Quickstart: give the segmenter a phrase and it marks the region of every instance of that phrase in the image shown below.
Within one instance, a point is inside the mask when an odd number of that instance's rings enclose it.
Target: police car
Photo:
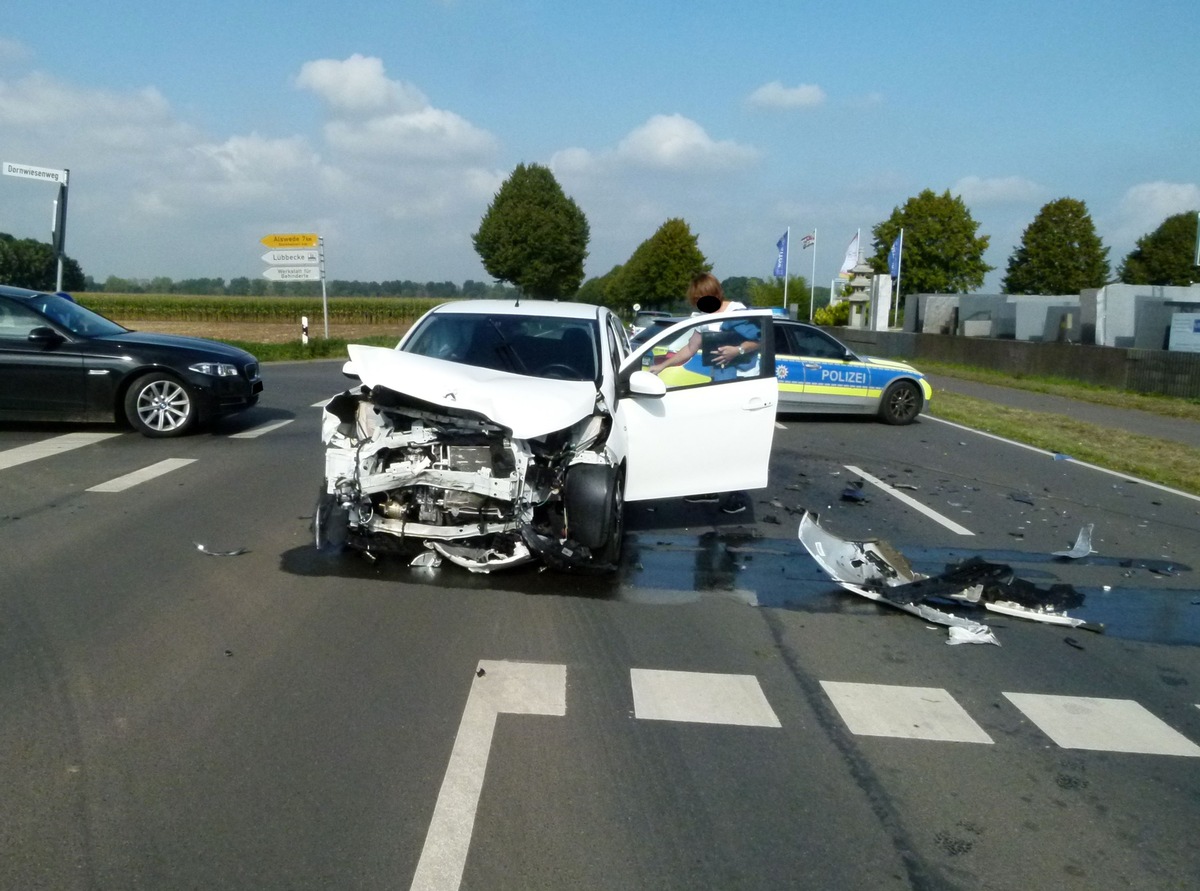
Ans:
[[[873,413],[886,423],[897,425],[912,423],[932,397],[932,387],[919,371],[903,362],[858,355],[820,328],[799,322],[776,319],[774,324],[775,366],[778,382],[779,412]]]
[[[912,423],[932,397],[932,388],[922,374],[907,363],[859,355],[819,327],[776,317],[773,323],[774,368],[778,383],[778,412],[785,413],[875,414],[884,422],[895,425]],[[695,382],[707,382],[708,378],[702,357],[696,354],[684,365],[665,370],[660,376],[669,387],[688,386]],[[661,358],[684,346],[686,336],[654,348],[654,358]],[[680,320],[655,320],[655,326],[667,327]]]

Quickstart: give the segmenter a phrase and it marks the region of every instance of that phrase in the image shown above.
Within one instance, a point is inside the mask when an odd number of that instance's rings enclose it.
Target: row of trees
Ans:
[[[621,264],[585,282],[584,269],[590,232],[586,217],[545,166],[519,164],[497,193],[471,238],[486,270],[497,282],[371,282],[337,280],[326,283],[329,295],[449,298],[507,297],[516,289],[533,297],[554,298],[573,297],[628,312],[635,305],[664,308],[679,302],[693,274],[712,269],[685,219],[669,218]],[[989,244],[960,197],[924,189],[872,229],[873,251],[867,260],[878,273],[886,271],[888,253],[900,232],[904,233],[900,294],[978,290],[991,267],[982,258]],[[1009,258],[1001,290],[1015,294],[1071,294],[1110,282],[1109,248],[1103,245],[1083,201],[1062,197],[1041,207]],[[1197,213],[1192,211],[1168,217],[1155,231],[1140,238],[1117,270],[1117,280],[1131,284],[1186,285],[1200,280],[1194,249],[1197,242]],[[63,258],[63,287],[69,291],[90,291],[205,294],[243,296],[320,296],[319,282],[272,282],[259,278],[128,279],[111,276],[101,285],[85,275],[76,260]],[[45,290],[55,285],[58,262],[49,244],[0,233],[0,282]],[[734,277],[724,282],[729,296],[750,305],[781,305],[783,282]],[[807,314],[810,286],[799,275],[788,280],[788,299]]]
[[[472,239],[488,273],[536,297],[555,298],[569,296],[627,311],[635,305],[664,308],[678,302],[693,274],[712,270],[687,222],[671,218],[635,249],[626,262],[597,277],[583,281],[589,230],[585,215],[544,166],[520,164],[501,187]],[[983,259],[991,237],[978,234],[978,224],[960,197],[925,189],[873,228],[873,253],[866,259],[878,273],[886,272],[888,254],[899,233],[904,231],[900,294],[964,292],[980,288],[991,267]],[[1083,201],[1062,197],[1043,206],[1010,256],[1001,290],[1015,294],[1071,294],[1110,282],[1109,250],[1100,239]],[[1131,284],[1186,285],[1200,281],[1193,248],[1197,240],[1197,212],[1186,212],[1168,218],[1155,231],[1142,237],[1118,269],[1117,280]],[[783,284],[754,279],[729,279],[725,285],[729,296],[751,305],[781,305]],[[788,282],[789,301],[806,311],[810,290],[801,276]]]

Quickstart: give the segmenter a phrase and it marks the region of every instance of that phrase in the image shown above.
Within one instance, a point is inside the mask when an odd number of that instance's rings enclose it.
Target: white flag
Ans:
[[[859,233],[856,233],[849,245],[846,252],[844,260],[840,269],[839,276],[843,278],[850,278],[850,272],[858,263]]]

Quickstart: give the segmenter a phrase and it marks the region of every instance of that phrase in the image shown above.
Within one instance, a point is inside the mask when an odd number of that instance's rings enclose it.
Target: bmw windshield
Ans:
[[[82,337],[101,337],[119,334],[128,330],[122,326],[64,297],[53,294],[37,294],[29,298],[28,305],[71,333]]]

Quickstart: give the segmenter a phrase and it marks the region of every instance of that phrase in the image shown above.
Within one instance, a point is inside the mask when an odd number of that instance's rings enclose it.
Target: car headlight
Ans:
[[[189,370],[199,373],[219,377],[223,377],[238,376],[238,369],[233,364],[210,362],[203,362],[190,365]]]

